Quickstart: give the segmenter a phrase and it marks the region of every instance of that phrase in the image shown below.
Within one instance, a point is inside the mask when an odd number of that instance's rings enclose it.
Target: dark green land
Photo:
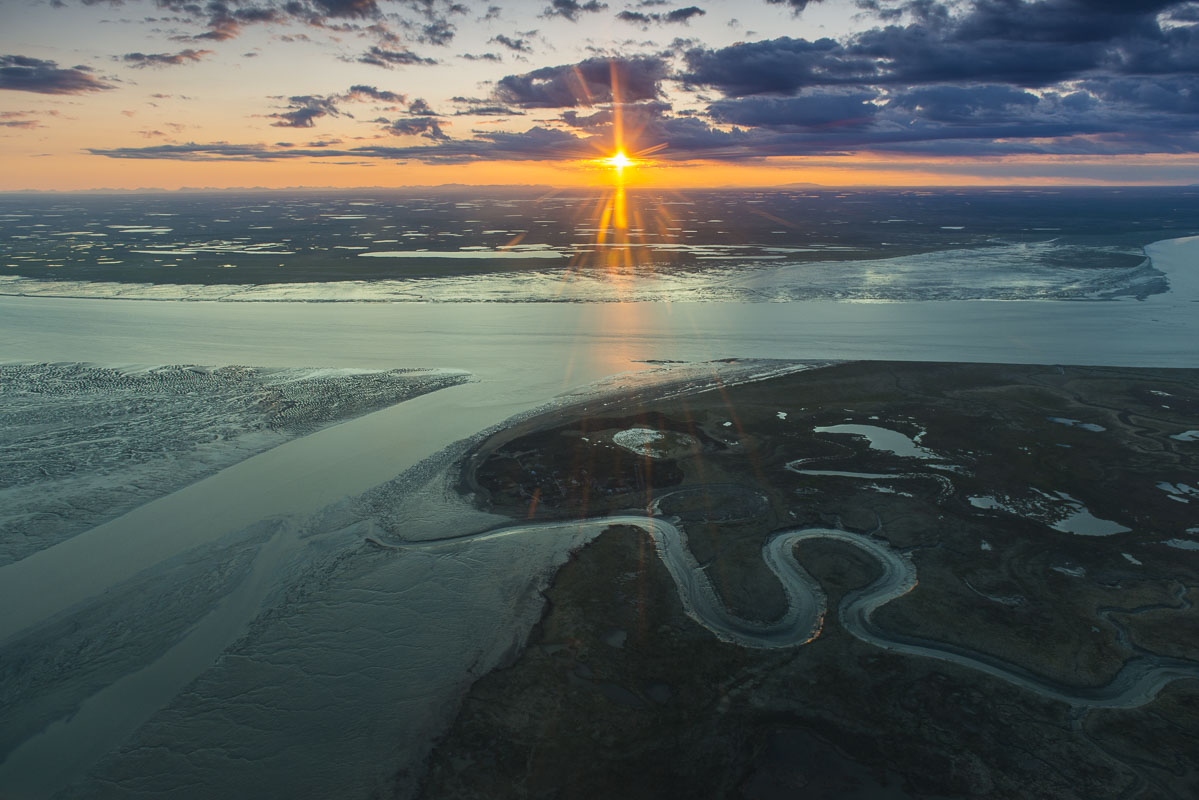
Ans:
[[[1199,371],[975,365],[853,363],[671,400],[645,399],[532,420],[486,442],[467,465],[464,480],[482,506],[520,520],[589,516],[661,502],[661,512],[682,518],[694,554],[734,613],[768,621],[784,608],[780,587],[760,558],[761,543],[771,532],[790,527],[837,527],[872,533],[911,553],[921,583],[875,616],[887,631],[946,642],[1005,660],[1057,682],[1078,686],[1105,684],[1135,652],[1199,660],[1199,551],[1167,546],[1166,540],[1199,543],[1199,496],[1166,492],[1158,484],[1199,485],[1199,442],[1171,438],[1199,427]],[[477,682],[428,765],[424,797],[1064,798],[1199,797],[1199,681],[1175,681],[1153,702],[1137,709],[1082,711],[952,663],[889,653],[848,635],[830,612],[815,643],[781,651],[751,650],[723,643],[683,614],[674,585],[642,532],[615,527],[574,557],[548,590],[545,616],[516,661]],[[845,592],[869,583],[878,567],[854,547],[816,540],[797,547],[799,561],[824,587],[834,610]],[[961,470],[935,470],[926,462],[869,449],[864,439],[812,431],[848,421],[905,432]],[[1053,530],[1061,516],[1036,491],[1069,494],[1096,516],[1132,530],[1101,538]],[[643,426],[671,434],[662,458],[648,459],[613,444],[614,432]],[[876,480],[798,474],[785,466],[802,458],[801,468],[896,475]],[[971,496],[997,497],[1021,513],[974,507]],[[1070,418],[1105,429],[1087,430],[1048,418]]]

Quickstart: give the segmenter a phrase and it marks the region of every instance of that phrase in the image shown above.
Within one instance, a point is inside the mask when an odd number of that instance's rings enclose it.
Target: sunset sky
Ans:
[[[667,186],[762,186],[787,183],[919,185],[1089,183],[1199,183],[1199,2],[1171,0],[696,0],[696,5],[658,0],[497,0],[478,3],[459,0],[56,0],[36,3],[0,0],[0,190],[178,187],[395,186],[450,183],[579,185],[607,182],[609,172],[587,162],[612,154],[618,137],[641,165],[628,170],[630,181]]]

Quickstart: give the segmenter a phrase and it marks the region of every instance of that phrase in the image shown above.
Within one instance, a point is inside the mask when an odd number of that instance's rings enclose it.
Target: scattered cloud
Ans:
[[[520,37],[509,37],[503,34],[498,34],[488,41],[493,42],[501,45],[515,52],[522,53],[527,53],[531,52],[531,48],[527,39]]]
[[[438,46],[447,46],[453,39],[456,32],[456,27],[446,20],[436,20],[421,27],[417,40],[421,42]]]
[[[358,84],[352,86],[344,93],[329,95],[300,95],[288,97],[285,110],[265,115],[278,121],[270,124],[275,127],[306,128],[314,127],[316,120],[326,117],[354,117],[341,108],[342,104],[348,102],[374,102],[401,105],[407,104],[407,96],[368,85]],[[423,99],[414,100],[411,107],[429,108]],[[432,114],[431,108],[427,113]]]
[[[17,55],[0,56],[0,90],[10,90],[59,95],[74,94],[113,89],[113,85],[95,77],[90,67],[82,66],[59,68],[56,62]]]
[[[323,11],[326,16],[338,18],[360,18],[373,17],[379,15],[379,9],[375,0],[314,0],[313,6]]]
[[[454,112],[453,116],[523,116],[526,112],[509,108],[504,106],[475,106],[464,109],[461,109]]]
[[[582,14],[599,12],[608,8],[607,4],[593,0],[581,3],[576,0],[551,0],[550,4],[542,11],[542,16],[546,18],[561,17],[576,22]]]
[[[431,65],[438,63],[435,59],[420,56],[405,48],[397,50],[374,46],[357,58],[357,62],[387,68],[398,66]]]
[[[575,64],[541,68],[524,74],[506,76],[497,82],[495,93],[499,101],[527,108],[567,108],[609,102],[614,99],[614,84],[622,101],[637,101],[657,98],[660,93],[660,85],[668,73],[667,63],[663,59],[653,56],[639,56],[628,58],[593,58]]]
[[[310,128],[314,126],[315,120],[327,116],[342,116],[336,105],[337,98],[305,95],[288,97],[288,110],[267,115],[278,120],[270,124],[275,127]]]
[[[136,68],[172,66],[177,66],[201,61],[205,57],[211,55],[214,51],[208,50],[185,49],[177,53],[171,54],[167,53],[147,54],[136,52],[123,55],[120,60]],[[247,56],[258,55],[254,53],[246,53]]]
[[[365,85],[352,85],[344,96],[345,99],[360,100],[374,100],[387,103],[402,104],[407,102],[406,96],[385,90],[380,90],[373,86]]]
[[[412,117],[410,118],[402,118],[391,121],[385,128],[388,132],[398,135],[420,135],[437,141],[447,141],[451,138],[444,133],[438,120],[432,117]]]
[[[441,116],[429,106],[429,104],[422,98],[415,98],[409,106],[409,113],[416,115],[429,116]]]
[[[31,119],[30,117],[34,116],[34,112],[8,111],[0,111],[0,127],[30,129],[44,127],[37,119]]]
[[[652,24],[688,23],[693,17],[702,16],[707,12],[697,6],[690,6],[672,10],[666,13],[623,10],[616,15],[617,19],[628,22],[645,26]],[[661,5],[659,2],[651,5]],[[642,7],[649,7],[642,3]]]
[[[462,107],[453,112],[453,116],[468,116],[472,115],[483,116],[522,116],[527,113],[522,110],[495,104],[491,99],[456,96],[451,98],[451,102]]]
[[[766,2],[775,5],[785,5],[791,7],[794,13],[798,14],[805,10],[808,5],[821,2],[821,0],[766,0]]]

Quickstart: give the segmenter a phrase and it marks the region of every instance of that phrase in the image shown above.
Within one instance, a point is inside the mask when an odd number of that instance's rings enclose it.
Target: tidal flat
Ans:
[[[178,365],[147,367],[110,367],[74,363],[0,364],[0,522],[6,534],[0,538],[0,566],[14,562],[249,457],[323,428],[468,379],[466,374],[432,370],[272,369]]]
[[[783,614],[788,600],[762,557],[763,542],[780,529],[828,528],[872,538],[910,559],[919,578],[915,588],[879,608],[871,621],[885,636],[902,643],[928,642],[1068,692],[1063,700],[962,663],[877,646],[852,635],[837,611],[879,577],[879,563],[843,541],[800,541],[793,554],[827,595],[828,614],[813,641],[788,649],[755,649],[720,640],[688,611],[648,537],[635,526],[615,526],[577,552],[552,580],[542,618],[519,657],[474,683],[453,726],[434,751],[422,790],[424,797],[674,796],[731,797],[833,796],[855,798],[960,797],[1191,797],[1196,791],[1196,738],[1187,723],[1199,710],[1199,630],[1191,605],[1199,593],[1199,563],[1170,540],[1199,541],[1193,510],[1158,486],[1194,480],[1199,450],[1179,436],[1199,414],[1199,370],[856,362],[695,395],[618,403],[531,419],[490,439],[466,462],[461,483],[481,508],[525,523],[634,512],[660,515],[685,528],[692,556],[732,615],[765,623]],[[1124,708],[1097,708],[1089,699],[1130,664],[1177,661],[1182,667],[1153,697]],[[904,457],[832,427],[850,424],[890,430],[920,444],[921,458]],[[1069,533],[1056,526],[1079,506],[1128,530],[1101,536]],[[657,431],[647,442],[640,456],[618,442],[625,430]],[[1005,502],[991,509],[969,502],[984,493]],[[1054,418],[1076,419],[1091,427],[1063,425]]]

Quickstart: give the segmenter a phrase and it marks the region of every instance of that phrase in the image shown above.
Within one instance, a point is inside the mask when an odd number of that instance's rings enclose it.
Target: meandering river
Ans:
[[[1111,682],[1102,686],[1070,686],[1039,676],[1027,669],[960,646],[888,632],[872,621],[875,611],[917,587],[917,570],[909,558],[878,538],[844,530],[824,528],[793,529],[776,532],[763,544],[762,557],[785,591],[787,609],[779,619],[769,623],[758,623],[735,616],[724,607],[703,569],[696,562],[687,545],[685,533],[668,520],[644,516],[624,515],[561,523],[513,526],[477,535],[411,543],[411,548],[463,547],[473,542],[513,536],[543,536],[566,532],[577,542],[587,542],[615,524],[639,527],[654,540],[656,552],[673,579],[685,612],[719,639],[749,648],[785,648],[806,645],[820,634],[827,608],[826,596],[819,585],[796,560],[793,548],[803,540],[828,539],[852,545],[876,560],[883,572],[867,586],[847,594],[838,611],[839,622],[855,637],[877,647],[904,654],[938,659],[987,674],[1041,695],[1080,708],[1126,708],[1140,706],[1152,700],[1170,682],[1180,679],[1199,679],[1199,664],[1179,659],[1138,655],[1127,661]]]

